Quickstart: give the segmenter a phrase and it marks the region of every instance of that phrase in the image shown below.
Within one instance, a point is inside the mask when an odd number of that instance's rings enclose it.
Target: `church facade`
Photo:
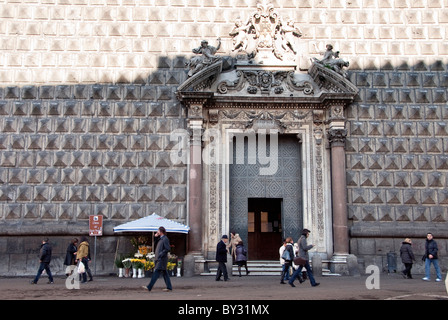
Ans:
[[[179,242],[177,254],[184,256],[191,274],[201,272],[208,260],[213,260],[217,242],[223,234],[238,233],[249,249],[249,260],[276,260],[282,239],[291,236],[296,242],[303,228],[311,229],[312,254],[333,265],[344,265],[351,254],[361,268],[373,264],[386,268],[388,253],[397,253],[404,238],[413,238],[415,253],[423,255],[426,232],[432,232],[439,244],[443,269],[448,241],[447,147],[448,143],[447,62],[448,3],[444,1],[369,0],[345,1],[259,1],[167,0],[139,1],[132,4],[78,1],[57,4],[36,2],[31,4],[2,4],[0,90],[0,255],[6,263],[0,267],[1,275],[33,274],[37,268],[36,251],[43,235],[53,240],[55,272],[63,273],[62,261],[70,238],[88,234],[88,215],[103,215],[104,235],[99,239],[98,272],[112,272],[115,254],[130,248],[118,248],[117,239],[127,237],[113,233],[114,226],[155,213],[190,226],[190,234]]]

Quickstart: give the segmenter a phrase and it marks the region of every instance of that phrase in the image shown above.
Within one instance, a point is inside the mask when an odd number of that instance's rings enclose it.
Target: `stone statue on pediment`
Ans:
[[[201,70],[207,67],[220,60],[222,58],[215,55],[219,49],[221,45],[221,38],[217,38],[218,43],[217,47],[209,45],[207,40],[201,40],[201,46],[197,48],[192,49],[193,54],[194,53],[198,55],[194,57],[186,64],[190,69],[187,75],[190,77],[197,73]]]
[[[323,54],[323,59],[321,59],[313,58],[314,62],[318,63],[328,68],[337,72],[345,77],[347,77],[346,71],[342,68],[348,67],[349,66],[349,62],[339,58],[339,51],[334,52],[333,49],[333,45],[329,44],[326,45],[326,50]]]

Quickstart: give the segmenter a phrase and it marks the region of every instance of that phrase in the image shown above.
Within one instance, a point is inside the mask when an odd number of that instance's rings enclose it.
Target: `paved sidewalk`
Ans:
[[[56,277],[53,284],[47,284],[47,278],[44,274],[36,285],[29,284],[33,277],[0,278],[0,300],[77,300],[81,299],[96,300],[229,300],[284,300],[285,298],[295,300],[448,300],[448,296],[444,278],[444,282],[432,282],[421,281],[422,275],[414,275],[414,279],[404,279],[398,274],[380,274],[379,281],[379,289],[367,289],[366,282],[369,276],[353,277],[316,277],[316,281],[321,284],[317,287],[311,287],[308,281],[302,284],[295,282],[295,289],[287,284],[279,284],[279,277],[271,276],[255,276],[231,277],[229,281],[215,282],[214,277],[204,276],[172,278],[173,292],[163,292],[164,284],[163,277],[158,280],[151,293],[141,287],[149,283],[149,278],[136,279],[107,276],[100,276],[94,277],[94,281],[84,284],[80,284],[80,289],[68,289],[66,285],[66,278]]]

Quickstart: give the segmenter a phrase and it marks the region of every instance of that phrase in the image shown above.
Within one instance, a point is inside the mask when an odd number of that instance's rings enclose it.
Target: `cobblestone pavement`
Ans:
[[[320,286],[311,287],[308,281],[302,284],[295,282],[296,288],[291,287],[287,284],[280,284],[277,276],[255,276],[231,277],[229,281],[216,282],[213,277],[207,276],[187,277],[172,277],[173,292],[164,292],[165,285],[163,279],[159,278],[151,293],[141,287],[149,283],[150,278],[121,278],[110,276],[100,276],[94,277],[94,281],[79,285],[80,289],[68,289],[65,278],[56,277],[53,284],[47,284],[47,278],[44,274],[36,285],[29,284],[33,277],[0,278],[0,299],[27,300],[77,300],[81,299],[98,300],[230,300],[284,300],[285,298],[295,300],[448,300],[448,296],[445,282],[421,281],[422,275],[415,275],[413,279],[404,279],[398,274],[380,274],[379,279],[376,283],[380,289],[368,289],[365,283],[373,283],[368,276],[352,277],[315,277]]]

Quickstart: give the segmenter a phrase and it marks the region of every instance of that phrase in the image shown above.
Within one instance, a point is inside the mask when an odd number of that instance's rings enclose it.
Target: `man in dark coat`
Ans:
[[[437,243],[433,238],[433,237],[432,233],[427,233],[427,237],[425,247],[425,254],[423,258],[424,258],[425,264],[425,277],[422,279],[425,281],[430,281],[430,267],[431,263],[433,264],[436,272],[436,282],[440,282],[442,281],[442,277],[440,269],[438,262],[438,247]]]
[[[155,265],[153,275],[150,282],[146,288],[150,291],[159,277],[160,273],[162,273],[165,281],[166,287],[163,291],[168,291],[166,292],[172,291],[172,287],[169,275],[167,271],[168,255],[170,248],[170,243],[168,238],[166,235],[166,231],[164,227],[160,227],[155,235],[157,237],[161,236],[158,242],[155,253],[155,260],[156,258]]]
[[[296,277],[301,274],[303,267],[306,269],[308,278],[309,278],[311,286],[315,287],[319,285],[315,280],[311,267],[309,263],[309,256],[308,251],[314,247],[314,245],[307,245],[307,239],[311,231],[307,229],[303,229],[302,234],[298,241],[299,249],[299,256],[305,260],[305,265],[299,265],[298,269],[294,273],[292,277],[290,278],[289,283],[292,287],[295,287],[294,283],[293,283]]]
[[[223,235],[220,242],[217,244],[216,259],[216,260],[219,264],[216,276],[216,281],[220,281],[221,275],[224,275],[224,281],[228,281],[229,279],[226,265],[227,261],[227,247],[226,245],[228,241],[228,239],[227,235]]]
[[[415,259],[412,248],[412,243],[411,239],[407,238],[402,243],[402,245],[400,249],[400,255],[403,265],[404,263],[405,268],[402,272],[403,277],[408,279],[412,279],[411,271],[413,263]]]
[[[38,281],[43,271],[44,270],[45,270],[47,274],[49,279],[48,283],[53,285],[53,279],[51,271],[49,267],[49,265],[51,261],[52,252],[52,248],[50,244],[48,242],[48,238],[44,238],[41,245],[40,252],[39,256],[40,262],[39,268],[36,276],[34,280],[31,281],[31,284],[37,284]]]

